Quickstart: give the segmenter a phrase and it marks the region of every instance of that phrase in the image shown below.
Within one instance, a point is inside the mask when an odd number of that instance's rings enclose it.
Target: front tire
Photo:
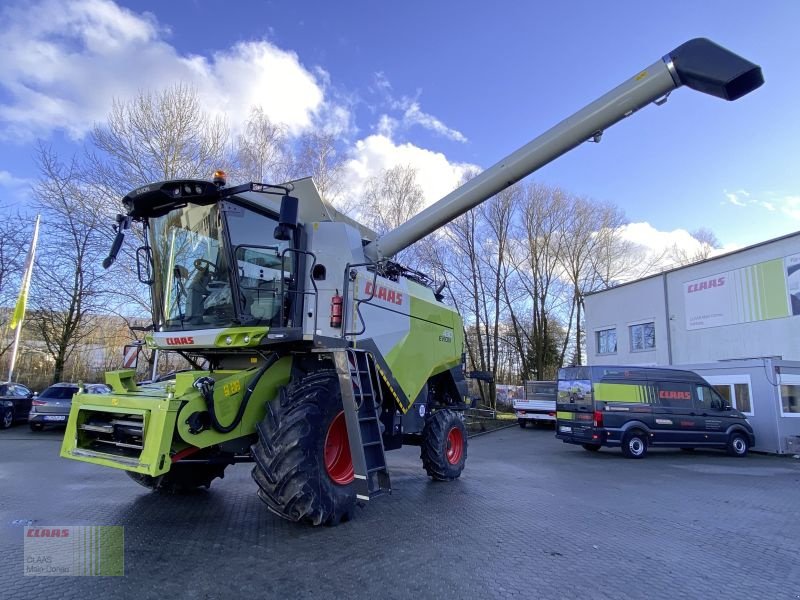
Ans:
[[[749,442],[743,433],[735,432],[730,435],[726,448],[729,455],[735,457],[744,457],[747,455],[749,447]]]
[[[313,525],[336,525],[351,518],[356,503],[353,468],[344,419],[339,381],[335,371],[326,370],[307,374],[282,388],[278,399],[268,403],[265,418],[257,427],[259,441],[251,449],[256,462],[251,474],[259,487],[258,495],[271,511],[282,518],[295,522],[303,522]]]
[[[428,417],[422,433],[421,456],[423,466],[427,474],[436,481],[450,481],[459,477],[464,468],[467,455],[467,435],[465,427],[459,413],[450,409],[440,409]]]
[[[638,430],[634,430],[625,434],[622,441],[622,453],[626,458],[641,459],[646,456],[648,447],[646,434]]]

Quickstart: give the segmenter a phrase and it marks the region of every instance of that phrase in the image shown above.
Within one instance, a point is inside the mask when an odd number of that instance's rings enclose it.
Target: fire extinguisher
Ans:
[[[330,325],[331,327],[340,328],[342,325],[342,316],[343,298],[339,294],[338,289],[336,289],[335,295],[332,296],[331,301],[331,310]]]

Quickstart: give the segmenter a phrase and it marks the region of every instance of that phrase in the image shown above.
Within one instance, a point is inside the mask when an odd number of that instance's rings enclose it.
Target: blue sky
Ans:
[[[539,171],[534,178],[581,195],[617,203],[632,222],[650,224],[638,227],[638,235],[651,239],[681,229],[710,228],[727,247],[743,246],[800,229],[800,170],[798,166],[800,61],[800,3],[788,0],[647,3],[630,1],[516,2],[459,1],[386,3],[241,0],[227,3],[195,1],[32,0],[25,2],[5,1],[0,22],[0,207],[25,206],[27,184],[36,175],[31,153],[37,138],[54,144],[63,152],[77,151],[90,124],[103,119],[114,97],[124,99],[142,88],[158,88],[187,79],[200,89],[208,109],[227,111],[234,132],[252,102],[262,103],[267,113],[297,133],[320,125],[338,133],[349,151],[351,189],[382,168],[408,162],[422,170],[420,178],[431,200],[448,192],[466,165],[488,166],[690,38],[706,36],[763,66],[766,85],[733,104],[681,89],[662,107],[652,106],[607,131],[600,145],[586,144]]]

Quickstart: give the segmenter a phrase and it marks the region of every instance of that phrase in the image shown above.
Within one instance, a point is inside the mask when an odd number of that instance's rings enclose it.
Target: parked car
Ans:
[[[31,430],[40,431],[47,425],[65,425],[69,414],[73,395],[78,392],[79,384],[75,383],[58,383],[49,387],[39,396],[32,400],[28,419]],[[111,392],[111,388],[104,384],[84,384],[84,392],[91,394],[106,394]]]
[[[23,385],[11,382],[0,383],[0,424],[0,428],[8,428],[12,426],[14,422],[25,421],[31,408],[31,401],[35,395],[30,389]]]

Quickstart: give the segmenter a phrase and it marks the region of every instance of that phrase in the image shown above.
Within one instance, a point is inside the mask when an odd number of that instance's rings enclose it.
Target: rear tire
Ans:
[[[527,426],[527,420],[525,419],[518,419],[518,423],[520,427],[521,428],[525,429]]]
[[[257,427],[259,441],[251,449],[256,462],[251,475],[259,487],[258,495],[271,511],[282,518],[295,522],[303,522],[313,525],[336,525],[351,518],[356,502],[348,440],[346,434],[342,438],[342,401],[338,378],[335,371],[327,370],[309,373],[281,388],[279,399],[268,402],[265,418]]]
[[[427,417],[422,434],[422,440],[420,456],[426,473],[436,481],[450,481],[459,477],[464,468],[467,455],[467,434],[463,421],[458,412],[451,409],[440,409]]]
[[[582,446],[586,451],[593,452],[598,452],[601,448],[601,446],[597,444],[593,444],[585,443],[586,444],[582,444]]]
[[[735,432],[730,435],[727,445],[727,451],[730,456],[742,458],[746,456],[749,448],[749,442],[743,433]]]
[[[222,463],[213,463],[209,464],[176,462],[167,473],[156,477],[129,471],[125,472],[131,479],[140,485],[157,492],[169,494],[183,494],[193,492],[200,488],[208,489],[212,481],[217,478],[223,478],[225,468],[229,465]]]
[[[625,434],[622,441],[622,453],[626,458],[639,459],[646,457],[648,447],[647,440],[647,435],[643,432],[639,430],[634,430]]]

